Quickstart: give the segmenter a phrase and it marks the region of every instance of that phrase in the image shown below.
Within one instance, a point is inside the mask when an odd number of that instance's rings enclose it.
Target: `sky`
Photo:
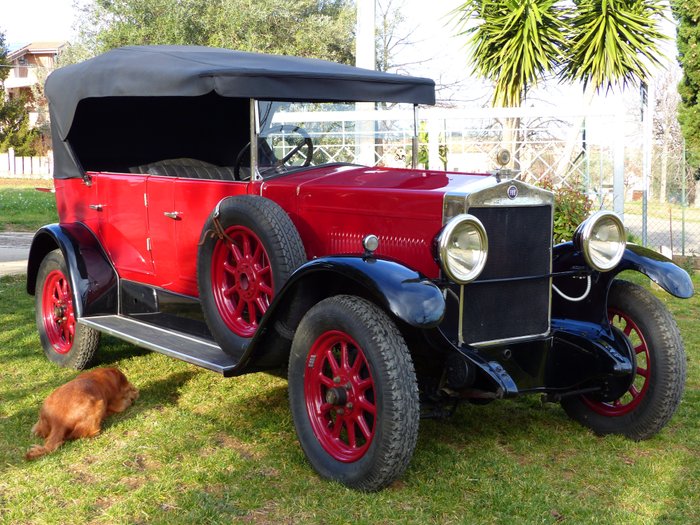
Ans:
[[[468,63],[468,52],[465,47],[466,37],[455,35],[456,30],[449,13],[464,1],[462,0],[379,0],[384,3],[391,1],[400,8],[406,20],[404,32],[409,33],[410,46],[406,46],[396,58],[399,63],[411,63],[399,72],[432,78],[439,84],[448,85],[460,84],[438,93],[440,99],[448,98],[467,105],[488,103],[488,90],[483,83],[470,77],[470,67]],[[0,0],[0,30],[5,32],[6,42],[11,49],[35,41],[50,41],[73,40],[76,14],[75,4],[82,0]],[[676,53],[673,40],[667,42],[671,56]],[[549,85],[548,91],[559,89]],[[672,35],[673,27],[667,29]]]
[[[0,30],[5,31],[6,43],[12,47],[36,41],[58,41],[71,39],[74,16],[73,0],[0,0]]]
[[[73,28],[75,13],[74,6],[75,0],[0,0],[0,30],[5,32],[7,43],[17,45],[37,41],[70,40],[74,34]],[[431,63],[421,63],[425,69],[432,70],[436,64],[445,61],[455,53],[463,53],[456,40],[450,38],[449,21],[447,14],[459,4],[461,0],[434,0],[431,4],[431,9],[426,12],[424,0],[394,0],[394,4],[400,4],[408,23],[413,26],[411,41],[417,43],[411,48],[411,53],[419,55],[420,60],[431,58]],[[419,24],[414,21],[420,20]]]
[[[392,0],[394,5],[398,5],[406,19],[406,26],[404,30],[410,34],[409,40],[413,44],[405,47],[398,61],[414,63],[405,67],[403,73],[431,77],[439,83],[452,84],[465,77],[464,71],[467,67],[466,52],[464,48],[465,37],[455,37],[453,25],[448,14],[464,0],[432,0],[430,9],[426,10],[425,0]],[[0,0],[0,30],[5,32],[6,42],[11,50],[31,42],[73,40],[75,35],[74,26],[76,17],[75,0]],[[384,3],[391,0],[381,0]]]

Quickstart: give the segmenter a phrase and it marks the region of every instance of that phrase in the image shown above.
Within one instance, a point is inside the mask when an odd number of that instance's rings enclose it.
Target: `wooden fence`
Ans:
[[[8,152],[0,153],[0,178],[51,178],[53,170],[53,160],[51,152],[46,156],[26,157],[16,156],[11,148]]]

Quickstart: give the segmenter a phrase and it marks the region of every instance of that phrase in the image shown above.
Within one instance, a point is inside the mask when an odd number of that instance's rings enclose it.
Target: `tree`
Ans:
[[[10,64],[7,59],[8,51],[5,41],[5,34],[0,31],[0,152],[6,152],[11,146],[19,156],[30,156],[36,154],[35,144],[40,134],[38,130],[30,128],[27,107],[27,101],[22,97],[10,99],[5,92],[4,83],[9,74]]]
[[[470,41],[474,48],[472,58],[477,74],[493,82],[495,86],[493,102],[495,106],[517,107],[521,105],[527,89],[553,70],[563,59],[569,10],[561,7],[556,0],[470,0],[461,5],[455,12],[463,34],[471,34]]]
[[[586,92],[585,105],[590,104],[594,91],[643,82],[650,74],[650,65],[659,64],[659,42],[665,38],[659,27],[659,19],[664,13],[664,4],[658,0],[543,0],[468,0],[453,12],[462,34],[468,34],[473,48],[472,61],[479,75],[494,82],[494,106],[520,107],[529,88],[550,77],[569,82],[581,82]],[[558,176],[565,178],[583,119],[575,122],[557,167]],[[513,159],[518,162],[518,149],[513,129],[518,123],[506,121],[504,128],[504,146],[514,151]]]
[[[678,88],[681,98],[678,115],[685,141],[687,158],[696,173],[700,172],[700,50],[696,45],[700,38],[700,28],[698,24],[700,17],[700,5],[697,1],[681,0],[675,0],[671,2],[674,15],[678,21],[677,36],[677,42],[679,62],[683,70],[683,76]]]
[[[4,83],[7,78],[9,74],[11,65],[7,59],[8,51],[5,40],[5,36],[4,32],[0,31],[0,87],[4,95]]]
[[[354,7],[350,0],[91,0],[83,7],[80,25],[83,29],[80,42],[94,54],[125,45],[172,44],[216,46],[241,50],[321,58],[347,63],[353,63]]]
[[[495,83],[494,105],[514,107],[520,106],[528,88],[550,76],[566,81],[578,81],[596,90],[643,81],[649,74],[649,64],[659,64],[660,51],[658,44],[664,37],[657,24],[665,8],[660,0],[577,0],[573,2],[561,0],[468,0],[453,12],[462,34],[468,34],[474,49],[472,59],[478,74]]]
[[[376,0],[377,6],[376,57],[376,70],[386,72],[393,72],[400,73],[405,72],[407,68],[421,64],[427,60],[398,61],[398,57],[406,49],[417,44],[412,38],[412,30],[406,26],[406,18],[402,12],[400,2],[396,0]]]
[[[660,148],[658,190],[658,200],[666,203],[669,196],[678,195],[682,186],[681,177],[684,176],[676,159],[682,158],[682,149],[683,141],[679,123],[677,117],[678,107],[680,99],[677,89],[679,77],[679,71],[675,68],[659,77],[655,83],[655,101],[653,125],[653,136],[655,144]]]

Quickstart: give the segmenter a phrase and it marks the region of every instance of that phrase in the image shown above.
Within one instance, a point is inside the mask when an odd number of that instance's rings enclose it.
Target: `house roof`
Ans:
[[[27,54],[56,54],[62,47],[66,45],[66,42],[62,41],[49,41],[45,42],[33,42],[22,46],[8,53],[7,58],[10,62],[18,59]]]

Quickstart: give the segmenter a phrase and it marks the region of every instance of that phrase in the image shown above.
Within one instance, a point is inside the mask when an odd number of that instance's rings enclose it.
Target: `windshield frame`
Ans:
[[[262,132],[261,104],[267,104],[279,102],[288,102],[281,100],[258,99],[250,98],[250,147],[251,180],[256,181],[262,181],[279,174],[272,170],[265,174],[261,173],[258,156],[251,153],[257,151],[260,143],[260,136]],[[411,124],[411,169],[416,169],[417,165],[419,141],[418,132],[419,127],[418,112],[419,104],[411,104],[412,113]],[[312,169],[319,166],[297,167],[290,171],[297,171],[300,169]],[[363,111],[355,110],[355,114],[374,112],[374,109],[368,109]],[[354,101],[348,101],[347,104],[358,104]],[[371,167],[375,165],[359,164],[359,165]],[[335,163],[342,165],[348,165],[345,163]],[[370,102],[365,104],[373,105],[374,103]],[[399,111],[408,111],[404,109]]]

